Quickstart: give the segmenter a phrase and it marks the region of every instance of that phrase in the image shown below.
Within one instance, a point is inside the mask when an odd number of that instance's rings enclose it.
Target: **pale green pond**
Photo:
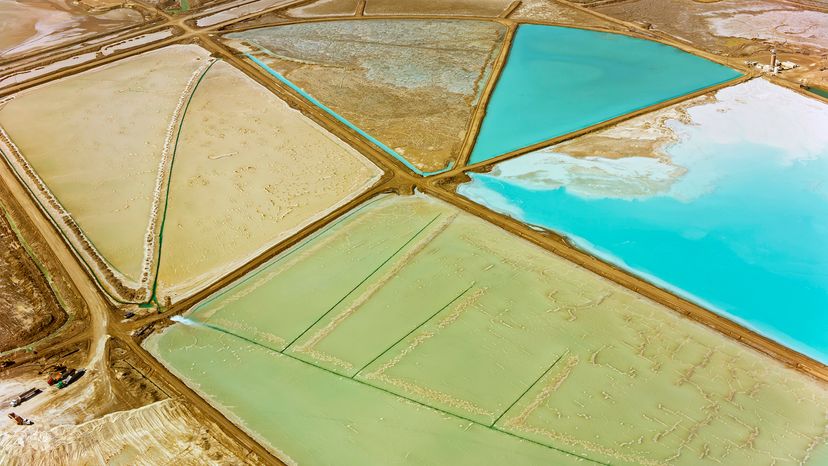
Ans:
[[[149,338],[146,347],[168,367],[286,460],[302,464],[565,464],[586,461],[602,464],[762,464],[774,458],[781,464],[795,464],[804,459],[827,459],[823,437],[828,398],[824,386],[708,329],[455,208],[422,195],[403,197],[388,195],[375,198],[194,309],[185,321]]]

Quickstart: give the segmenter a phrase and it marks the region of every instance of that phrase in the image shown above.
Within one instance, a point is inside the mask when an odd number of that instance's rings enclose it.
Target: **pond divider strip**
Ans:
[[[181,325],[198,326],[210,329],[239,339],[251,344],[276,353],[305,365],[321,370],[339,378],[354,382],[423,407],[451,417],[460,419],[476,425],[485,429],[509,436],[539,446],[604,466],[610,466],[609,463],[602,462],[588,457],[559,448],[492,426],[487,425],[455,413],[450,412],[437,407],[432,406],[425,403],[399,394],[384,388],[366,382],[362,380],[348,377],[329,369],[304,360],[285,352],[287,348],[281,351],[213,324],[195,320],[186,319],[190,322]]]
[[[366,282],[378,271],[389,262],[418,236],[439,218],[441,214],[438,214],[432,219],[401,246],[390,256],[386,259],[339,300],[324,313],[314,322],[287,345],[285,347],[283,351],[287,350],[311,329],[349,296],[358,288]]]
[[[474,282],[464,290],[414,328],[387,348],[357,371],[349,378],[353,379],[357,376],[364,370],[396,346],[430,321],[435,317],[454,303],[468,292],[474,286]]]
[[[193,315],[201,309],[234,290],[257,277],[273,266],[299,251],[352,216],[374,203],[384,199],[384,196],[380,195],[354,208],[321,229],[316,231],[301,241],[297,244],[260,267],[256,270],[246,275],[241,279],[225,288],[219,292],[213,294],[193,308],[193,310],[189,315]]]
[[[431,172],[423,172],[412,164],[402,156],[392,149],[367,133],[319,101],[278,72],[256,57],[249,53],[243,54],[260,67],[299,94],[307,100],[365,138],[379,148],[399,161],[409,169],[421,176],[426,177],[443,173],[452,169],[455,162],[450,162],[446,167],[440,170]],[[267,53],[264,48],[256,44],[261,51]]]
[[[167,216],[170,193],[171,182],[174,172],[174,164],[181,132],[184,126],[187,111],[195,94],[202,81],[214,64],[221,61],[217,59],[209,64],[199,78],[195,85],[183,110],[178,128],[169,166],[165,194],[164,209],[161,218],[158,235],[158,241],[157,258],[150,296],[145,304],[155,303],[160,311],[160,304],[157,299],[157,287],[161,264],[163,240],[163,235]]]
[[[569,351],[564,351],[533,383],[529,385],[526,389],[520,396],[516,398],[514,402],[505,410],[503,412],[491,425],[492,427],[500,421],[502,417],[508,413],[533,387],[549,373],[568,352]]]

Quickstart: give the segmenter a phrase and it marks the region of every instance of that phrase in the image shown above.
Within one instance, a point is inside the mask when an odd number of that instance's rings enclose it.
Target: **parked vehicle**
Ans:
[[[73,370],[71,375],[69,375],[57,383],[57,389],[61,389],[65,388],[75,382],[85,374],[85,370],[81,369],[76,372]]]
[[[24,402],[32,398],[38,394],[42,392],[42,390],[38,388],[33,388],[22,393],[15,398],[11,402],[11,406],[14,407],[18,406]]]
[[[13,412],[8,414],[9,417],[14,420],[17,424],[18,425],[33,425],[33,423],[31,420],[21,417]]]

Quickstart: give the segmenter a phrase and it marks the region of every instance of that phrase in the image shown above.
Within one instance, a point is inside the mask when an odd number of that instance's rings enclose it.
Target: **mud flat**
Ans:
[[[116,8],[103,12],[91,13],[75,3],[62,0],[31,1],[17,0],[0,0],[0,29],[3,33],[0,37],[0,57],[4,59],[43,48],[58,45],[72,40],[112,31],[141,23],[144,19],[143,15],[137,10],[129,8]]]
[[[796,62],[801,68],[783,72],[782,76],[796,81],[803,79],[815,86],[828,87],[828,73],[825,69],[828,50],[828,13],[791,2],[777,2],[765,0],[724,0],[716,2],[705,2],[678,0],[633,0],[616,5],[610,4],[595,7],[596,11],[624,20],[645,23],[657,31],[661,31],[693,45],[739,63],[749,60],[766,64],[770,62],[769,50],[771,46],[776,48],[781,59]]]
[[[380,170],[348,145],[317,125],[231,65],[220,61],[210,68],[195,90],[183,121],[171,173],[168,207],[164,217],[157,294],[176,300],[193,292],[259,254],[264,250],[350,200],[373,185],[381,175]]]
[[[452,166],[459,154],[472,113],[491,73],[492,64],[500,52],[506,28],[500,23],[477,21],[419,20],[345,20],[270,27],[226,35],[233,46],[242,51],[251,51],[254,57],[376,140],[386,152],[424,175]]]
[[[246,20],[240,21],[224,27],[222,30],[227,31],[232,31],[238,28],[242,28],[247,29],[256,26],[270,26],[295,19],[305,19],[337,17],[357,16],[360,0],[318,0],[293,7],[288,6],[284,9],[278,9]]]
[[[511,4],[513,0],[443,0],[439,1],[427,0],[408,0],[404,1],[388,0],[366,0],[365,15],[396,15],[411,14],[465,16],[483,16],[496,17],[502,14]]]
[[[208,52],[194,45],[179,45],[156,50],[28,90],[14,96],[0,108],[0,131],[3,153],[12,163],[98,277],[114,295],[130,299],[130,289],[139,289],[149,276],[144,268],[148,254],[148,230],[155,205],[158,175],[171,149],[183,102],[189,97],[191,84],[207,61]]]
[[[0,88],[19,84],[32,79],[95,60],[100,55],[105,56],[171,37],[174,33],[173,28],[138,36],[108,45],[102,46],[96,51],[84,53],[57,60],[44,65],[29,67],[24,64],[16,65],[18,71],[7,72],[0,71],[4,75],[0,80]]]
[[[828,214],[825,202],[828,167],[828,138],[822,128],[828,127],[828,105],[758,79],[627,122],[617,127],[496,165],[491,174],[472,174],[472,183],[460,186],[458,193],[528,223],[560,232],[584,249],[690,299],[768,337],[824,363],[828,362],[828,319],[823,311],[828,305],[828,283],[823,272],[828,266],[825,248]],[[637,139],[641,127],[652,128],[643,140]]]
[[[4,207],[0,202],[0,272],[0,307],[2,314],[0,321],[0,354],[28,344],[51,333],[60,327],[66,321],[67,316],[52,292],[43,274],[38,268],[36,263],[26,250],[16,231],[16,226],[6,215]]]
[[[617,34],[563,27],[523,24],[518,27],[506,64],[488,103],[482,124],[470,158],[470,163],[477,163],[618,117],[634,111],[740,77],[736,71],[664,44]]]
[[[483,463],[569,464],[572,460],[619,464],[820,464],[828,458],[826,430],[827,387],[715,332],[462,211],[422,195],[403,197],[385,194],[366,203],[200,305],[177,324],[149,338],[144,345],[169,368],[289,463],[393,464],[476,464]]]

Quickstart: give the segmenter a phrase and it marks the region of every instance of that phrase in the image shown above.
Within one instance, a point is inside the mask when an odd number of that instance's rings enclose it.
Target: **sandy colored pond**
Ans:
[[[60,44],[71,40],[111,31],[140,23],[144,18],[139,11],[128,8],[116,8],[103,13],[99,12],[94,14],[88,12],[82,7],[68,0],[42,0],[38,1],[22,0],[0,0],[0,56],[4,59],[35,50]]]
[[[240,51],[253,47],[255,57],[387,147],[392,156],[405,159],[417,169],[427,173],[443,170],[457,159],[474,108],[490,75],[493,62],[500,52],[506,28],[500,23],[477,21],[421,20],[344,20],[270,27],[226,35]]]
[[[359,0],[319,0],[308,4],[299,6],[290,9],[285,12],[288,16],[301,18],[308,17],[333,16],[343,16],[356,14]]]
[[[285,459],[299,463],[393,464],[568,464],[568,452],[596,462],[616,464],[821,464],[828,459],[825,428],[828,399],[827,387],[730,339],[451,206],[420,195],[405,197],[383,195],[365,204],[192,310],[185,321],[149,338],[146,345],[161,361]]]
[[[220,61],[211,67],[196,89],[185,116],[173,163],[168,208],[164,225],[158,282],[158,295],[176,299],[197,290],[364,191],[379,179],[381,171],[348,145],[317,125],[231,65]]]
[[[262,10],[282,5],[286,5],[293,2],[290,0],[254,0],[254,1],[243,3],[238,6],[220,11],[211,15],[204,16],[196,20],[195,24],[199,27],[206,27],[211,26],[243,16],[252,14]]]
[[[394,15],[413,14],[467,16],[485,16],[496,17],[503,13],[513,0],[442,0],[438,1],[430,0],[366,0],[365,15]]]
[[[194,45],[176,45],[146,53],[52,82],[17,94],[0,109],[0,130],[6,131],[9,141],[1,147],[6,157],[16,161],[19,174],[27,171],[23,165],[27,163],[46,186],[41,186],[29,176],[29,183],[56,220],[67,211],[69,219],[58,222],[77,250],[82,251],[98,277],[112,286],[119,280],[135,288],[142,278],[146,236],[153,203],[153,196],[162,155],[168,150],[176,123],[176,109],[189,94],[188,83],[204,64],[209,53]],[[107,270],[108,265],[114,269],[115,275]]]

